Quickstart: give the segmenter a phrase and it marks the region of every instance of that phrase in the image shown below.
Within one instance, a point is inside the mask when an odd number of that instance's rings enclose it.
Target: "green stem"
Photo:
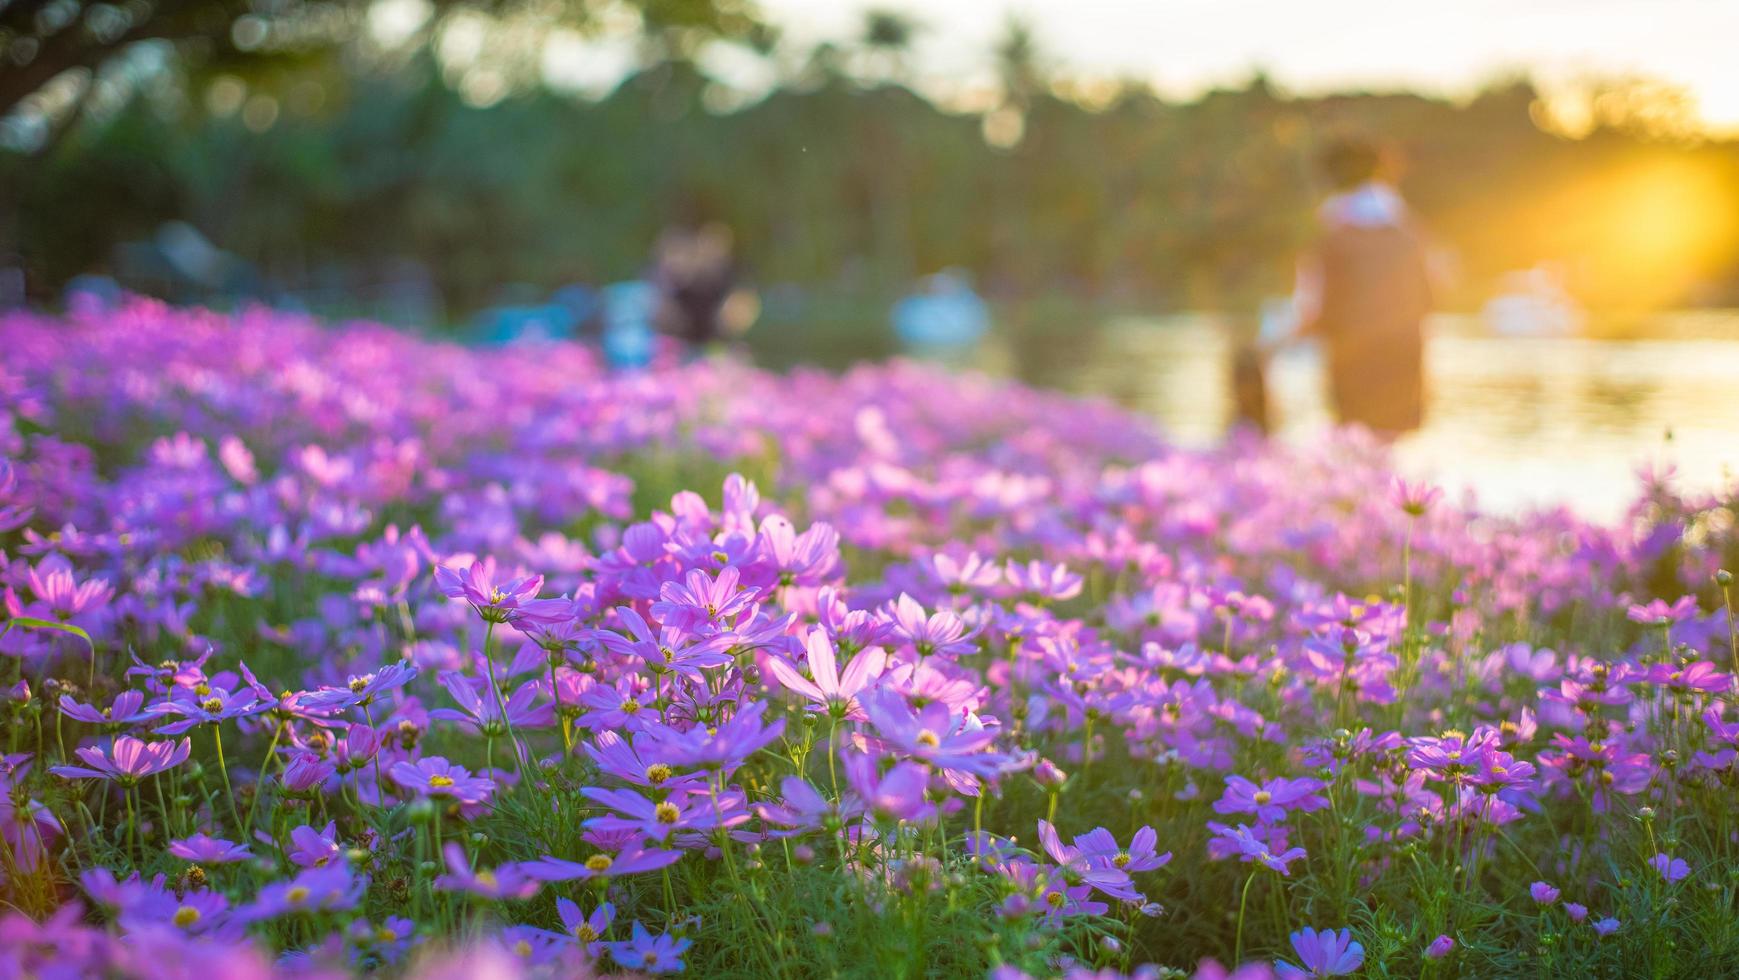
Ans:
[[[213,728],[216,752],[225,789],[229,802],[235,826],[239,829],[244,826],[235,800],[235,796],[227,768],[221,737],[221,726],[214,723]]]
[[[259,777],[256,781],[254,796],[251,802],[244,829],[244,839],[251,839],[251,834],[260,800],[265,788],[264,784],[266,767],[274,756],[275,750],[284,729],[284,721],[278,721],[264,757],[265,761],[261,764]]]
[[[1243,962],[1242,949],[1242,938],[1248,892],[1256,876],[1254,869],[1247,878],[1241,894],[1235,937],[1235,949],[1232,967],[1235,971]]]

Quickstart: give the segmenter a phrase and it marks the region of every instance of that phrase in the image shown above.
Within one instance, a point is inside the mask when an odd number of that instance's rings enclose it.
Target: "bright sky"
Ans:
[[[1297,91],[1403,87],[1451,95],[1465,94],[1496,75],[1523,70],[1551,85],[1591,74],[1640,73],[1685,87],[1697,98],[1704,118],[1714,128],[1739,131],[1739,0],[928,0],[759,0],[759,7],[795,42],[857,38],[866,8],[902,11],[925,26],[915,45],[915,68],[930,87],[976,79],[988,70],[989,52],[1012,12],[1034,27],[1043,52],[1064,72],[1089,76],[1133,76],[1149,79],[1167,94],[1187,97],[1217,84],[1242,84],[1260,66],[1280,85]]]

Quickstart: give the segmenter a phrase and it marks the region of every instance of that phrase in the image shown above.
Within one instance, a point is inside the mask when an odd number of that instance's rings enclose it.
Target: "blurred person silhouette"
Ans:
[[[1323,340],[1330,393],[1339,423],[1362,425],[1384,441],[1421,426],[1424,414],[1423,322],[1433,303],[1426,245],[1401,196],[1393,186],[1384,154],[1372,142],[1343,138],[1327,146],[1320,163],[1333,191],[1320,208],[1318,237],[1299,263],[1294,327],[1271,348],[1315,337]]]
[[[759,314],[759,305],[754,293],[738,284],[740,272],[734,253],[734,237],[729,227],[720,222],[702,219],[697,211],[663,231],[654,246],[649,278],[657,297],[656,321],[660,330],[681,340],[693,348],[701,348],[745,333]]]
[[[1232,396],[1232,428],[1264,436],[1271,432],[1271,423],[1266,376],[1266,358],[1263,350],[1254,343],[1240,342],[1234,346],[1230,369],[1230,388]]]

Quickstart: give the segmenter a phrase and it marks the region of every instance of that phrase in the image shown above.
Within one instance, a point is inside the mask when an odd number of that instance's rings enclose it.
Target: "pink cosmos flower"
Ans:
[[[222,864],[248,860],[253,856],[246,846],[226,840],[211,837],[203,833],[197,833],[192,836],[171,842],[168,848],[170,854],[198,864]]]
[[[435,569],[435,584],[446,597],[467,601],[485,621],[505,623],[517,613],[522,605],[535,599],[544,582],[541,574],[506,580],[498,580],[496,563],[492,556],[472,563],[462,571],[447,565],[438,565]]]
[[[1225,779],[1227,787],[1225,794],[1212,805],[1215,812],[1223,814],[1252,813],[1263,823],[1279,823],[1292,810],[1307,812],[1325,808],[1329,803],[1319,792],[1325,786],[1320,780],[1305,778],[1276,778],[1259,785],[1241,776],[1229,775]]]
[[[867,720],[857,698],[860,691],[881,675],[886,662],[885,652],[879,647],[866,648],[853,657],[842,675],[838,669],[836,651],[825,630],[816,627],[810,631],[805,641],[808,669],[814,680],[805,677],[789,662],[775,655],[766,657],[766,667],[781,686],[808,699],[810,710],[826,710],[834,720]]]
[[[174,768],[187,760],[191,752],[191,740],[184,737],[178,742],[169,741],[147,743],[131,736],[121,735],[103,747],[82,747],[74,751],[88,766],[57,766],[50,769],[50,773],[71,779],[110,779],[125,787],[135,785],[140,779]]]

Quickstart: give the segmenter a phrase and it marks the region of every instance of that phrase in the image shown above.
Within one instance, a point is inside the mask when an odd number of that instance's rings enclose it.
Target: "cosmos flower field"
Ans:
[[[901,363],[775,375],[729,359],[663,359],[643,373],[613,374],[583,345],[483,350],[271,312],[209,313],[143,302],[0,318],[0,685],[0,976],[565,976],[678,973],[749,977],[1672,977],[1739,973],[1736,661],[1729,568],[1739,567],[1736,492],[1687,496],[1664,473],[1644,474],[1622,522],[1591,525],[1563,511],[1507,517],[1389,474],[1381,450],[1352,432],[1291,449],[1238,438],[1211,452],[1171,447],[1150,424],[1106,405]]]

